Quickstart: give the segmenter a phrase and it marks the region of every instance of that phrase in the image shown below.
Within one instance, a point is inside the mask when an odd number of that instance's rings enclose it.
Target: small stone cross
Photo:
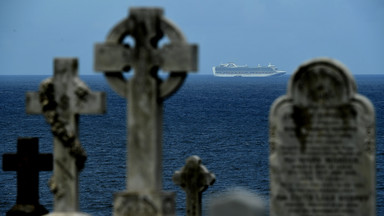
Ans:
[[[186,199],[186,203],[187,216],[201,216],[201,209],[202,193],[211,185],[215,182],[215,175],[209,172],[205,166],[201,164],[201,159],[197,156],[191,156],[186,160],[186,164],[180,171],[176,171],[173,177],[174,183],[178,185],[185,191],[187,196]]]
[[[128,100],[128,132],[129,136],[127,144],[127,191],[145,194],[153,198],[149,200],[156,200],[156,195],[148,195],[153,192],[160,192],[162,188],[162,115],[163,100],[177,90],[182,84],[186,77],[187,72],[197,70],[197,46],[187,44],[186,40],[177,27],[163,16],[163,10],[158,8],[132,8],[128,17],[116,25],[108,35],[105,43],[95,44],[95,56],[94,67],[96,71],[103,71],[111,87],[119,94]],[[171,42],[158,49],[156,44],[165,34]],[[163,81],[158,77],[157,70],[170,71],[169,77]],[[132,36],[135,42],[134,48],[122,43],[127,36]],[[121,71],[129,71],[132,67],[134,71],[133,77],[126,81]],[[153,201],[156,211],[163,211],[155,203],[160,201]]]
[[[53,166],[52,154],[39,154],[38,149],[38,138],[18,138],[17,149],[17,154],[3,154],[3,171],[17,171],[17,198],[16,205],[11,210],[7,212],[7,216],[18,215],[24,215],[35,216],[49,213],[43,206],[39,204],[39,171],[51,171]],[[26,209],[32,209],[32,211],[26,211]]]
[[[78,173],[83,167],[85,162],[86,156],[85,152],[81,146],[78,137],[78,128],[79,114],[100,114],[105,112],[105,94],[101,92],[91,92],[87,86],[78,78],[77,74],[78,62],[76,58],[56,58],[54,61],[54,74],[53,78],[49,78],[41,83],[39,92],[28,92],[26,105],[27,113],[32,114],[44,114],[48,123],[51,125],[51,130],[54,136],[54,166],[53,177],[50,185],[55,197],[54,208],[55,212],[69,212],[78,210]]]

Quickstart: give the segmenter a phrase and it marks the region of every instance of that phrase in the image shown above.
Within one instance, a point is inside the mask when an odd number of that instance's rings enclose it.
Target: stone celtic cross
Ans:
[[[16,205],[11,210],[7,212],[7,216],[18,215],[40,215],[48,213],[48,212],[43,206],[39,204],[39,171],[51,171],[53,167],[53,163],[52,154],[39,154],[38,142],[38,138],[18,138],[17,149],[17,154],[3,154],[3,171],[17,171],[17,198]]]
[[[164,17],[162,9],[154,8],[132,8],[128,17],[120,22],[112,29],[107,37],[106,42],[95,45],[95,56],[94,67],[96,71],[103,71],[110,85],[117,93],[128,100],[128,132],[129,136],[127,146],[128,150],[127,157],[127,191],[136,191],[144,194],[148,194],[154,191],[162,191],[162,114],[163,100],[177,90],[182,84],[188,71],[195,71],[197,67],[197,46],[187,44],[186,39],[177,27]],[[157,76],[158,69],[170,72],[169,76],[166,80],[162,80]],[[121,72],[134,69],[134,74],[131,79],[126,80]],[[164,36],[168,37],[170,42],[157,49],[157,43]],[[133,37],[135,43],[133,47],[123,43],[124,39],[129,36]],[[156,211],[160,209],[154,204]]]
[[[269,158],[270,166],[270,212],[271,216],[285,215],[290,216],[303,216],[310,215],[325,216],[376,215],[375,208],[376,204],[375,193],[375,117],[373,105],[368,99],[357,93],[355,81],[349,71],[340,63],[332,59],[321,58],[312,60],[300,66],[291,78],[287,94],[277,99],[271,107],[270,116],[270,154]]]
[[[51,130],[54,136],[54,168],[52,180],[50,185],[55,197],[54,208],[54,212],[74,212],[79,209],[78,202],[78,173],[84,166],[86,155],[80,144],[78,136],[78,128],[79,114],[101,114],[105,112],[106,107],[105,98],[105,94],[101,92],[92,92],[78,77],[78,62],[76,58],[56,58],[54,61],[54,76],[43,81],[40,86],[39,92],[28,92],[26,105],[27,113],[32,114],[44,114],[47,121],[51,126]]]
[[[180,186],[186,193],[186,216],[201,216],[202,204],[201,205],[202,199],[202,193],[211,185],[215,182],[215,175],[209,172],[205,166],[201,164],[201,159],[197,156],[191,156],[186,160],[186,164],[180,171],[176,171],[173,177],[174,183]]]

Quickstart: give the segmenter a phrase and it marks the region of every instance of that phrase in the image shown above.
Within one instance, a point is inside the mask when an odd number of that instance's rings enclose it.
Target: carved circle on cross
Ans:
[[[145,45],[146,46],[149,44],[156,48],[158,41],[163,35],[169,38],[170,44],[187,44],[186,39],[178,27],[169,20],[162,16],[163,12],[161,8],[135,8],[130,10],[130,16],[129,16],[118,23],[110,32],[106,40],[106,44],[124,45],[124,39],[132,35],[136,44],[135,46]],[[159,87],[160,91],[159,96],[162,100],[177,91],[184,81],[187,75],[187,71],[170,71],[169,77],[161,82]],[[129,65],[123,67],[121,71],[103,71],[108,82],[115,91],[122,96],[127,97],[127,85],[129,85],[129,81],[123,76],[122,72],[131,70]],[[135,38],[135,35],[139,30],[141,35],[145,30],[145,33],[153,34],[153,31],[161,31],[155,33],[151,39],[146,41],[151,43],[145,43],[144,38]],[[151,25],[155,27],[155,30],[147,28],[148,29],[138,29],[136,25],[140,21],[150,26]],[[151,54],[149,58],[154,59],[153,66],[160,67],[159,64],[158,59],[152,58]],[[130,47],[125,45],[127,49],[134,49],[137,47]],[[149,19],[143,19],[145,15],[149,15]],[[132,55],[138,55],[136,52]],[[157,51],[160,49],[152,49]]]

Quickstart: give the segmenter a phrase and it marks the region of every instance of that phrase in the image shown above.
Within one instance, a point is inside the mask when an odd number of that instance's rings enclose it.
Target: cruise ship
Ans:
[[[220,64],[219,66],[215,66],[212,68],[214,77],[215,76],[222,77],[263,77],[276,76],[280,76],[285,74],[285,71],[278,70],[276,66],[271,64],[267,66],[263,66],[259,65],[256,67],[249,67],[246,65],[237,65],[234,63],[226,63],[224,64]]]

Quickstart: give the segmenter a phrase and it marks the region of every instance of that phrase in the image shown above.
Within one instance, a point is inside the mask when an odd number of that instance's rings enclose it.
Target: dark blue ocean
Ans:
[[[289,76],[273,78],[219,78],[208,75],[193,75],[188,77],[181,89],[164,103],[163,144],[163,189],[177,192],[177,215],[184,215],[185,197],[184,192],[172,183],[172,174],[185,164],[185,159],[192,155],[199,155],[207,169],[216,174],[216,182],[203,194],[204,202],[211,196],[231,187],[243,187],[261,195],[268,203],[269,186],[268,151],[268,113],[271,105],[276,98],[285,93]],[[80,139],[88,154],[86,166],[80,176],[80,205],[82,211],[96,216],[112,215],[113,193],[124,190],[125,186],[126,123],[126,101],[111,90],[102,76],[81,76],[93,91],[107,91],[107,114],[80,116]],[[52,153],[52,137],[49,126],[42,115],[26,115],[25,110],[25,92],[30,91],[37,91],[39,84],[46,76],[0,76],[0,155],[9,152],[16,152],[17,137],[39,137],[41,153]],[[359,93],[364,95],[372,101],[376,109],[377,167],[377,215],[384,215],[384,75],[355,75]],[[16,203],[16,172],[5,172],[0,169],[0,211],[2,215]],[[40,172],[40,203],[51,211],[53,198],[47,185],[52,172]]]

